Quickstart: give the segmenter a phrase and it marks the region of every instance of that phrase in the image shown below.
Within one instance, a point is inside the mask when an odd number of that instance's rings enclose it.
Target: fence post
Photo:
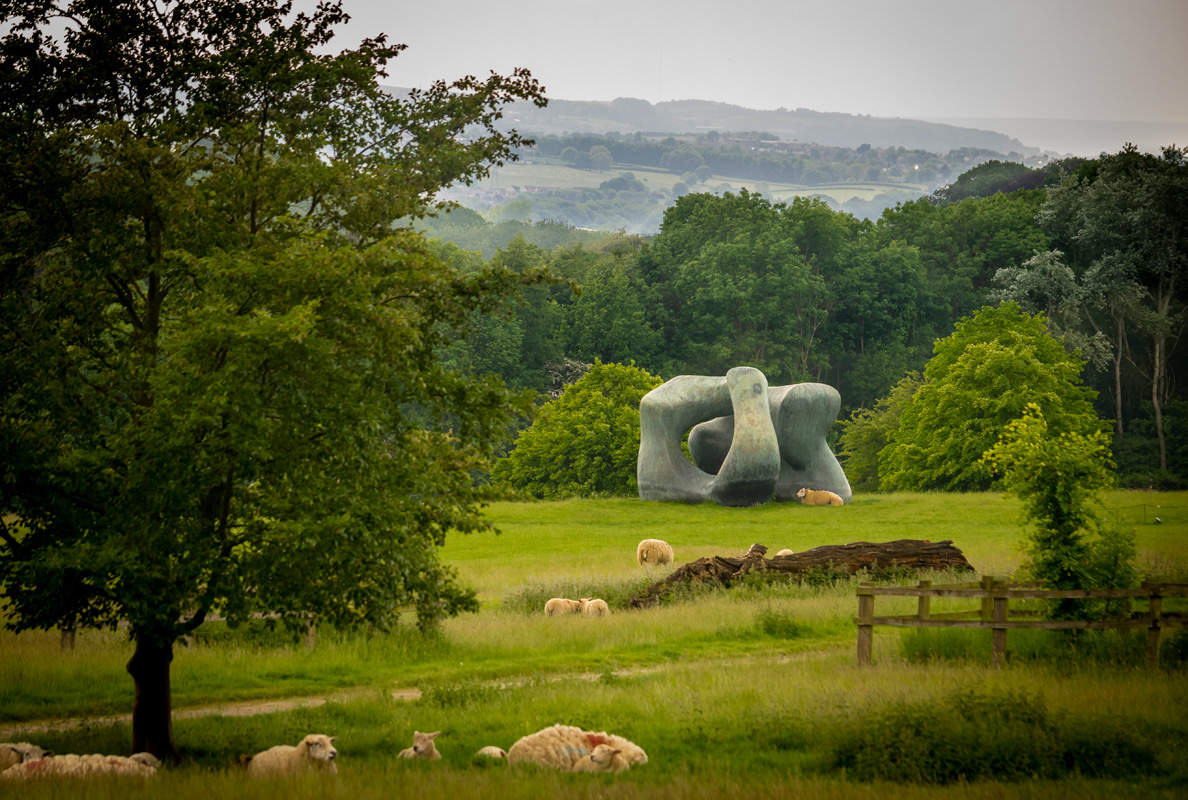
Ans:
[[[992,617],[992,600],[989,596],[981,599],[981,621],[990,621]],[[981,579],[981,590],[989,591],[993,588],[994,580],[994,576],[983,576]]]
[[[930,597],[926,596],[920,596],[918,600],[918,619],[925,620],[930,618]],[[922,579],[919,583],[919,588],[924,589],[931,588],[933,582]]]
[[[1161,599],[1158,588],[1153,587],[1151,591],[1149,613],[1150,626],[1148,630],[1147,641],[1147,660],[1149,668],[1157,669],[1159,665],[1160,635]]]
[[[859,604],[858,613],[857,657],[860,666],[871,664],[873,640],[873,624],[874,598],[873,591],[868,587],[860,586],[857,591]]]
[[[992,632],[992,658],[994,666],[1001,666],[1005,664],[1006,656],[1007,628],[1003,627],[993,627]],[[1005,593],[1006,589],[1004,582],[1000,582],[997,591],[1002,592],[1001,596],[997,594],[992,598],[993,603],[992,614],[994,623],[1006,623],[1008,614],[1008,598]]]

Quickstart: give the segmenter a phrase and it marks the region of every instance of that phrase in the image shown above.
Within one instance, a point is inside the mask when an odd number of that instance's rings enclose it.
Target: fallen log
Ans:
[[[953,546],[950,539],[938,542],[905,539],[882,543],[856,542],[851,544],[822,546],[805,552],[767,558],[753,546],[747,555],[741,557],[713,556],[687,563],[631,599],[630,608],[646,608],[658,605],[662,598],[678,587],[692,584],[717,585],[729,588],[732,583],[752,571],[774,572],[794,577],[820,571],[854,574],[864,570],[874,573],[889,570],[973,570],[960,549]]]

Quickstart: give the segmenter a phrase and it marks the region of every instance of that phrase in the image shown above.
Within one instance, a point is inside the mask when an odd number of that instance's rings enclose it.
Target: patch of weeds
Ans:
[[[831,746],[833,765],[856,779],[937,784],[979,780],[1061,779],[1073,775],[1110,779],[1157,775],[1163,770],[1156,749],[1158,737],[1125,720],[1049,712],[1042,695],[1019,691],[985,691],[969,690],[923,701],[894,704],[872,713],[858,715],[833,730]]]
[[[759,611],[755,616],[755,628],[756,632],[778,639],[796,639],[810,635],[810,630],[808,626],[796,620],[791,614],[783,613],[768,609]]]
[[[1183,669],[1188,667],[1188,628],[1180,628],[1162,643],[1160,649],[1160,665],[1165,668],[1172,669]]]
[[[501,691],[495,687],[481,684],[471,683],[467,684],[452,684],[427,687],[423,692],[419,703],[444,708],[457,708],[471,706],[482,706],[491,704],[501,698]]]
[[[1020,662],[1081,665],[1090,663],[1118,667],[1136,667],[1142,664],[1145,657],[1145,636],[1128,631],[1094,630],[1052,631],[1019,629],[1009,631],[1007,642],[1007,659],[1015,664]],[[991,656],[990,631],[984,630],[909,628],[901,632],[899,653],[910,663],[924,663],[935,660],[959,660],[977,663],[989,663]]]

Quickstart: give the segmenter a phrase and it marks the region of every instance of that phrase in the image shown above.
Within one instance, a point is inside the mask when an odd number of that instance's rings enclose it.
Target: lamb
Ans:
[[[580,601],[564,598],[553,598],[545,603],[545,616],[556,616],[570,614],[575,614],[581,612],[581,605]]]
[[[637,561],[640,566],[647,564],[656,565],[673,564],[674,556],[672,548],[668,543],[657,539],[644,539],[637,545]]]
[[[777,552],[775,556],[782,556],[793,555],[794,551],[785,548]]]
[[[294,774],[319,771],[331,775],[337,775],[338,771],[335,761],[338,752],[332,743],[338,738],[320,734],[310,734],[303,738],[297,746],[285,745],[278,745],[254,755],[247,763],[247,773],[258,777],[271,775]]]
[[[821,491],[802,488],[797,493],[797,497],[801,498],[801,503],[811,505],[822,505],[841,506],[844,502],[840,496],[830,491],[821,490]]]
[[[476,758],[507,759],[507,752],[501,748],[496,746],[484,746],[474,754]]]
[[[406,759],[415,758],[429,760],[437,760],[443,758],[437,750],[433,740],[442,732],[424,733],[414,730],[414,743],[412,747],[406,748],[399,753],[397,757]]]
[[[599,744],[590,753],[577,761],[572,768],[571,772],[619,772],[629,769],[630,765],[622,755],[622,751],[605,744]]]
[[[579,601],[581,605],[581,614],[586,617],[594,617],[607,616],[611,613],[607,604],[603,599],[597,599],[583,598]]]
[[[609,745],[611,749],[620,751],[617,757],[629,765],[647,764],[647,755],[641,748],[624,738],[602,732],[592,733],[573,726],[557,724],[521,738],[507,752],[508,764],[529,763],[566,771],[573,771],[578,762],[589,755],[601,745]],[[602,764],[603,755],[599,755],[597,763]],[[586,770],[595,769],[592,765],[582,768]]]
[[[156,767],[160,762],[149,753],[138,753],[131,757],[98,754],[82,755],[50,755],[13,766],[0,773],[0,779],[9,780],[15,779],[20,780],[47,777],[79,777],[84,778],[106,775],[149,778],[156,774]]]
[[[53,751],[46,751],[35,745],[25,742],[18,743],[0,743],[0,772],[5,770],[15,765],[53,755]]]

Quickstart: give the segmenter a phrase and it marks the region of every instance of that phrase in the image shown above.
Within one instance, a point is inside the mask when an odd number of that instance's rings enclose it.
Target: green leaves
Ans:
[[[571,496],[628,495],[636,493],[636,464],[640,438],[639,403],[644,394],[663,383],[661,379],[633,366],[596,362],[589,372],[567,388],[560,398],[544,405],[532,427],[521,434],[511,455],[498,461],[492,471],[492,478],[537,497],[549,499]]]
[[[1102,428],[1090,402],[1096,394],[1080,382],[1081,361],[1068,353],[1047,331],[1043,315],[1029,316],[1011,302],[996,308],[987,307],[959,324],[953,335],[936,343],[934,356],[925,367],[924,382],[904,408],[889,443],[879,454],[880,488],[894,490],[971,490],[988,488],[993,479],[980,456],[996,442],[1008,424],[1020,417],[1031,402],[1042,408],[1053,432],[1089,434]]]

